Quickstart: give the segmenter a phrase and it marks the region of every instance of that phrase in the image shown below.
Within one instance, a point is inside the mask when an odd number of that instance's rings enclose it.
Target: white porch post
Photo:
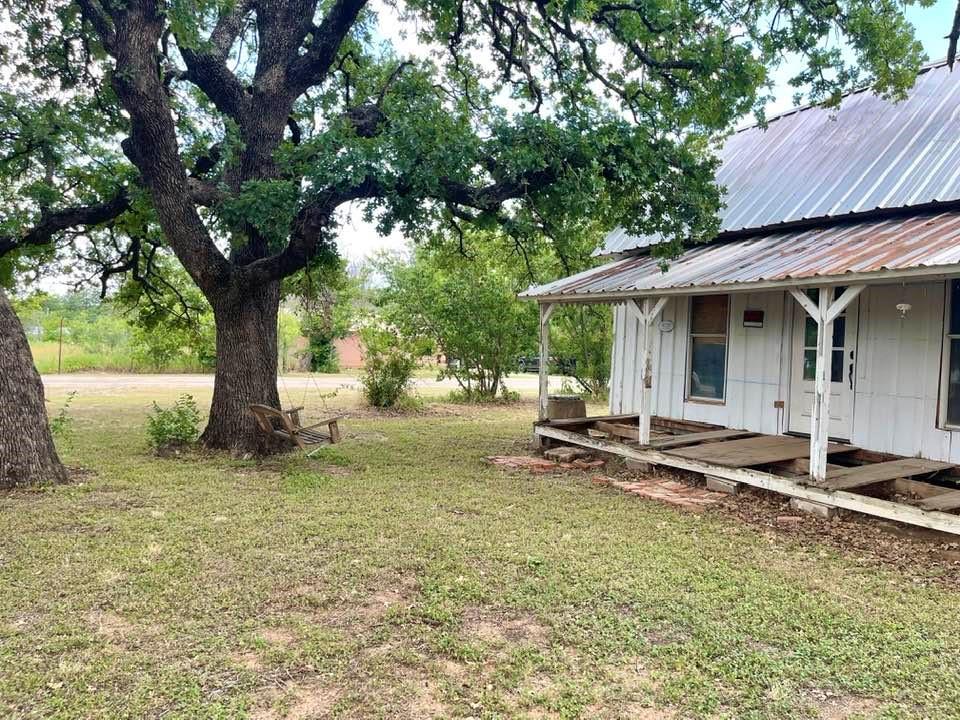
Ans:
[[[539,303],[540,314],[539,361],[539,420],[544,421],[547,416],[548,388],[549,356],[549,322],[555,308],[555,304],[549,303]]]
[[[827,452],[829,433],[829,407],[830,397],[833,323],[843,310],[858,296],[865,286],[860,285],[849,287],[837,298],[831,302],[832,288],[823,286],[818,289],[818,303],[814,303],[803,291],[796,288],[790,288],[790,292],[817,324],[816,367],[814,381],[814,395],[811,412],[810,455],[809,473],[812,484],[822,483],[826,478]]]
[[[638,361],[640,373],[640,397],[638,438],[640,446],[646,446],[650,444],[652,393],[652,357],[653,325],[666,303],[666,298],[662,297],[657,300],[655,305],[651,298],[633,299],[633,309],[639,318]]]

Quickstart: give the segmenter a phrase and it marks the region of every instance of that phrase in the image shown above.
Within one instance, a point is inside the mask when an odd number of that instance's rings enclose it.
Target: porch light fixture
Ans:
[[[896,309],[900,312],[902,318],[905,318],[907,313],[912,309],[912,304],[903,302],[896,305]]]

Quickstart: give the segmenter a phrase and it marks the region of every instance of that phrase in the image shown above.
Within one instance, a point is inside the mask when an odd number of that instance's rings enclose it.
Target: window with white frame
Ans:
[[[944,351],[944,363],[941,406],[943,425],[960,428],[960,280],[949,280],[947,286],[947,294]]]
[[[723,401],[725,396],[727,340],[729,308],[729,297],[725,295],[692,296],[690,304],[688,398],[712,401]]]

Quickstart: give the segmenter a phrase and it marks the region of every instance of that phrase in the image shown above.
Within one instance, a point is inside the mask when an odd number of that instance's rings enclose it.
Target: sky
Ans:
[[[389,236],[380,236],[373,225],[363,222],[359,211],[353,211],[346,219],[338,240],[340,254],[353,264],[357,264],[381,251],[398,251],[407,247],[407,242],[403,236],[396,232]],[[916,33],[931,61],[941,60],[946,56],[947,43],[945,36],[949,31],[956,5],[955,0],[938,0],[935,4],[926,8],[914,6],[907,9],[907,16],[916,28]],[[789,86],[787,81],[796,71],[796,64],[787,63],[774,73],[775,87],[774,91],[775,99],[766,106],[768,116],[792,108],[795,89]],[[418,49],[413,39],[394,39],[394,44],[400,54],[417,53]],[[737,125],[750,124],[748,118]]]

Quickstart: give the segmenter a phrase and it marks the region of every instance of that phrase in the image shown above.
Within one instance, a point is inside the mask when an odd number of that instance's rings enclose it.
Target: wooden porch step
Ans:
[[[737,430],[723,429],[672,436],[658,440],[652,440],[649,447],[660,450],[694,444],[707,441],[728,440],[756,435],[756,433],[742,430]]]
[[[669,450],[664,454],[707,462],[712,464],[729,467],[747,467],[767,464],[805,457],[809,457],[809,440],[790,436],[770,436],[761,436]],[[845,453],[857,450],[855,446],[831,442],[827,447],[827,454]]]
[[[828,471],[826,480],[816,486],[829,490],[846,490],[864,486],[884,481],[932,473],[954,467],[951,463],[940,462],[915,458],[905,458],[905,459],[838,469]]]
[[[960,508],[960,490],[951,490],[920,501],[918,505],[922,510],[945,511]]]

